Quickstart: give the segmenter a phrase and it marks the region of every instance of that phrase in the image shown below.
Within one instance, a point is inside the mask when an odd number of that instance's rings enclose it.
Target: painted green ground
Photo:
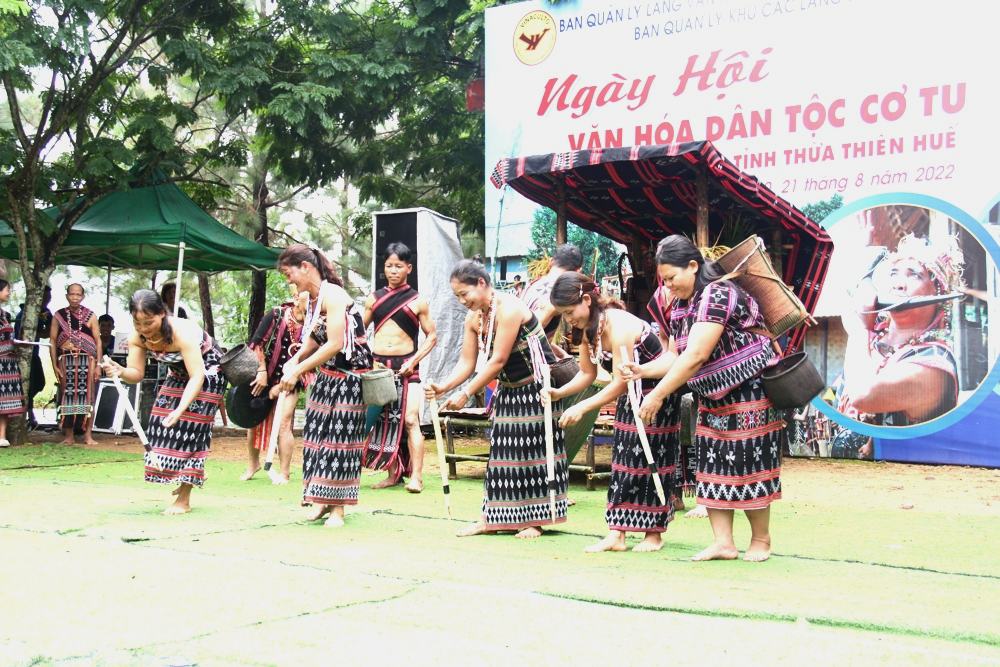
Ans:
[[[460,523],[446,521],[432,466],[426,492],[416,497],[397,489],[370,491],[376,476],[364,476],[361,503],[348,517],[348,527],[337,531],[301,521],[297,484],[275,488],[262,476],[248,484],[235,481],[243,466],[236,461],[209,460],[207,487],[194,495],[195,510],[185,517],[162,517],[168,489],[142,483],[140,457],[124,449],[105,451],[46,445],[0,450],[0,664],[135,665],[292,665],[363,661],[367,664],[630,664],[665,658],[683,663],[755,660],[765,664],[997,664],[1000,660],[1000,473],[988,470],[798,461],[787,464],[783,477],[786,499],[774,506],[775,557],[767,563],[692,563],[685,559],[711,537],[706,521],[677,518],[667,533],[668,545],[660,554],[583,554],[582,548],[603,534],[603,494],[574,483],[570,522],[541,539],[523,543],[506,535],[460,539],[451,536]],[[452,486],[457,518],[473,520],[480,504],[481,480],[463,474]],[[749,540],[744,520],[738,515],[738,543]]]

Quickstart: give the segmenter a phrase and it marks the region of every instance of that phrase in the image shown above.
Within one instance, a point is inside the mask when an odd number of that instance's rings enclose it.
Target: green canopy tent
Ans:
[[[175,296],[175,315],[180,302],[180,280],[185,266],[196,271],[212,273],[229,270],[268,269],[275,266],[279,251],[247,239],[219,222],[203,210],[172,182],[112,192],[91,206],[76,223],[56,257],[57,264],[140,269],[169,269],[176,266],[178,292]],[[0,220],[0,257],[18,259],[17,239],[8,223]],[[59,209],[51,208],[43,212],[54,220],[58,217]]]

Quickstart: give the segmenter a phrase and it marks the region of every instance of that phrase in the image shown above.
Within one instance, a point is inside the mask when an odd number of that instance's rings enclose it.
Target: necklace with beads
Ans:
[[[479,357],[477,366],[482,364],[485,360],[488,354],[492,344],[496,306],[496,292],[492,292],[486,318],[482,310],[479,313],[479,320],[477,337],[479,352]]]

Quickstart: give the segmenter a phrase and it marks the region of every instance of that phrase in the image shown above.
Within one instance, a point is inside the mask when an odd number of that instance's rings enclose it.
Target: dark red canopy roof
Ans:
[[[559,183],[563,183],[567,219],[577,225],[624,243],[640,239],[653,243],[670,234],[695,235],[697,211],[696,181],[700,172],[708,175],[709,230],[713,241],[727,224],[737,224],[745,237],[757,233],[768,243],[775,225],[783,227],[783,243],[792,247],[783,258],[785,282],[790,285],[811,313],[817,303],[834,245],[826,231],[751,175],[744,174],[707,142],[573,151],[500,160],[490,178],[497,188],[507,184],[532,201],[557,210],[560,203]]]

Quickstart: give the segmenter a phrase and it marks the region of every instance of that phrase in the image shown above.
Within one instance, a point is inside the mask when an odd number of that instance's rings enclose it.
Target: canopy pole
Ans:
[[[110,313],[110,308],[111,277],[112,267],[110,262],[107,270],[106,293],[106,302],[105,313]]]
[[[181,241],[179,244],[178,260],[175,289],[173,310],[172,317],[177,317],[179,312],[180,300],[185,248],[185,242]]]
[[[708,176],[704,169],[699,169],[696,178],[696,202],[697,206],[696,217],[696,244],[698,248],[705,248],[709,247],[709,214],[708,191],[709,187]]]
[[[566,199],[565,186],[564,179],[560,178],[557,181],[558,207],[556,213],[556,245],[558,246],[567,243]]]

